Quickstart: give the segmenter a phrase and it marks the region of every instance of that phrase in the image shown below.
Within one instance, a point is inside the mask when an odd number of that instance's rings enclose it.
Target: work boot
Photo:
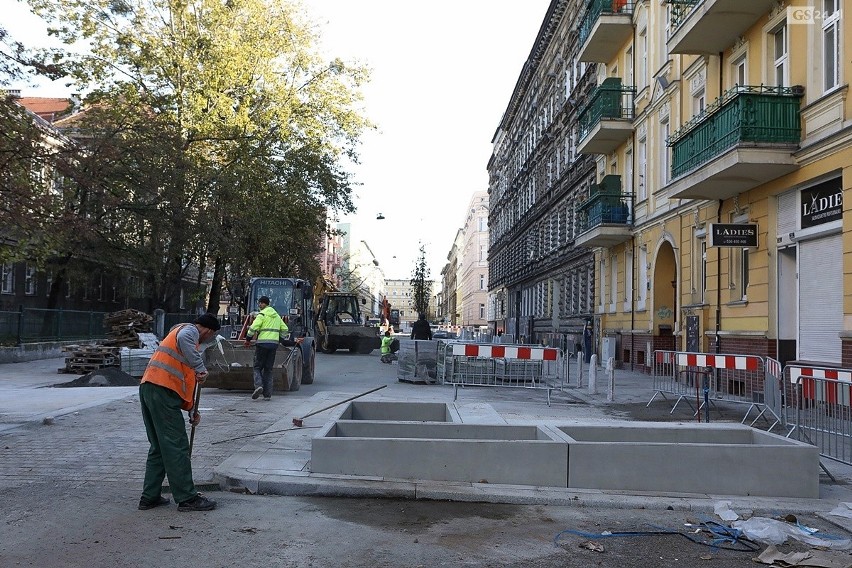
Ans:
[[[251,397],[254,400],[258,399],[261,395],[263,390],[263,387],[259,387],[255,388]]]
[[[195,497],[189,500],[182,502],[178,505],[178,511],[184,512],[189,511],[209,511],[215,509],[216,505],[216,502],[205,497],[199,492]]]
[[[265,401],[271,401],[271,396],[264,396],[263,399]]]
[[[160,496],[160,497],[152,501],[149,500],[144,497],[140,498],[138,509],[141,510],[148,510],[159,506],[166,505],[170,503],[170,499],[168,497]]]

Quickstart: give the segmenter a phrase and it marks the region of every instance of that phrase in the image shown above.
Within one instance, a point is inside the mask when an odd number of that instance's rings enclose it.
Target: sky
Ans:
[[[409,279],[423,244],[431,278],[438,281],[457,231],[463,225],[467,206],[474,192],[488,190],[487,163],[492,151],[491,142],[551,0],[434,0],[428,3],[393,0],[302,0],[309,19],[316,23],[321,39],[320,50],[329,58],[336,57],[365,65],[372,70],[370,83],[363,88],[365,114],[378,128],[364,135],[359,150],[360,164],[349,166],[356,183],[354,201],[358,211],[339,220],[352,224],[353,238],[366,240],[388,279]],[[0,21],[16,41],[44,42],[43,24],[28,12],[24,5],[4,0]],[[74,90],[59,82],[34,87],[17,85],[25,96],[67,96]]]

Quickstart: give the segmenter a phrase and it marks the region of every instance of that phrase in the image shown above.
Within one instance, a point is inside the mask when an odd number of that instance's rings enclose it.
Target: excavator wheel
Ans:
[[[312,384],[314,380],[315,368],[315,352],[314,343],[311,346],[303,350],[303,367],[301,380],[302,384]]]
[[[289,379],[289,391],[299,391],[302,382],[303,366],[301,349],[297,346],[296,346],[289,362],[287,372],[290,374]]]

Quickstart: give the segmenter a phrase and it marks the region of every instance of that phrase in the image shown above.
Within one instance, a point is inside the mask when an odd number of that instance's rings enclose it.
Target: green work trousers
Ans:
[[[174,500],[177,504],[192,499],[197,495],[193,480],[188,441],[183,413],[181,409],[182,401],[179,395],[173,391],[161,386],[146,382],[140,385],[140,399],[144,424],[150,445],[146,465],[142,497],[148,501],[155,502],[161,494],[163,480],[167,476]]]

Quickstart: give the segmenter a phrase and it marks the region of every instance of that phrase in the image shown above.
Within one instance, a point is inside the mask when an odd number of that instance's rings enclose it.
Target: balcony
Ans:
[[[602,183],[591,186],[590,198],[579,206],[579,215],[580,233],[575,240],[576,246],[597,247],[608,248],[627,241],[632,237],[632,215],[629,204],[633,195],[621,193],[621,180],[619,175],[608,175],[603,178]]]
[[[737,38],[741,36],[777,4],[777,0],[669,0],[671,31],[667,43],[669,52],[676,54],[719,54],[734,44]]]
[[[602,84],[593,91],[588,102],[579,115],[579,140],[577,148],[578,153],[595,154],[609,154],[630,138],[633,132],[635,86],[622,86],[620,78],[611,77],[604,80]]]
[[[725,199],[746,191],[794,171],[798,167],[792,155],[797,148],[801,137],[800,103],[805,90],[801,87],[736,86],[728,91],[670,137],[667,143],[672,149],[672,181],[667,188],[670,198]]]
[[[626,0],[589,0],[585,14],[579,30],[579,40],[581,47],[578,57],[579,61],[607,63],[613,59],[627,40],[632,36],[633,26],[632,22],[633,10],[633,2]]]

